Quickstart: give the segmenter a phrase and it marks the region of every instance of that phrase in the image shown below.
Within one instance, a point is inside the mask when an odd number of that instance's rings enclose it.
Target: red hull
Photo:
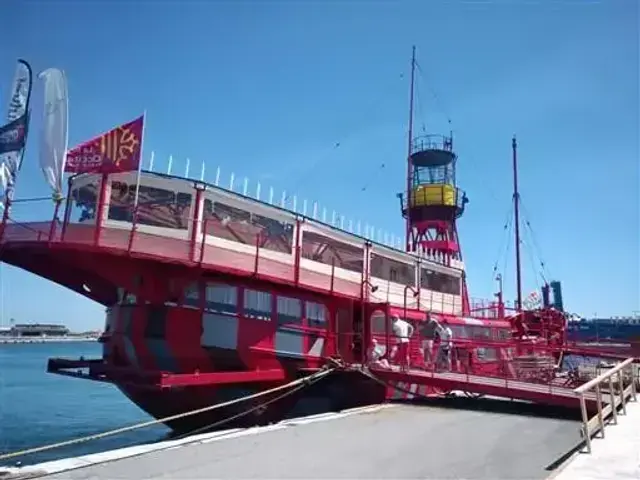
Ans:
[[[282,392],[250,401],[168,422],[166,426],[179,433],[184,433],[207,429],[247,427],[267,424],[302,415],[307,415],[383,402],[385,398],[385,388],[356,373],[351,373],[322,380],[317,384],[299,391],[246,415],[239,416],[248,410],[282,394]],[[152,390],[128,385],[118,387],[130,400],[154,418],[159,419],[203,408],[256,393],[259,388],[245,388],[237,386],[219,387],[189,387],[174,389]],[[227,421],[235,416],[240,417]]]

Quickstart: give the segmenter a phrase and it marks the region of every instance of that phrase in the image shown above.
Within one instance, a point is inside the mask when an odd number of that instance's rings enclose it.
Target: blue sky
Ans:
[[[36,71],[53,66],[65,69],[69,80],[71,146],[148,110],[145,152],[156,151],[156,168],[165,169],[169,154],[174,155],[174,173],[190,158],[193,172],[204,160],[210,181],[219,165],[225,180],[230,173],[286,191],[400,236],[404,228],[395,194],[402,190],[405,167],[409,61],[412,43],[416,46],[419,60],[417,130],[448,131],[450,118],[459,157],[458,181],[471,200],[459,226],[472,297],[489,297],[493,292],[492,270],[497,259],[503,271],[505,252],[503,227],[511,199],[510,138],[518,135],[521,191],[526,213],[535,233],[537,248],[523,247],[525,294],[540,285],[528,256],[545,261],[549,277],[563,281],[566,308],[587,315],[627,314],[640,308],[639,94],[638,5],[636,0],[582,1],[375,2],[263,1],[259,2],[185,1],[4,1],[0,5],[0,16],[6,19],[0,56],[0,100],[6,103],[17,57],[28,58]],[[11,267],[3,267],[4,320],[66,322],[73,328],[101,327],[103,320],[102,308],[66,290]],[[17,197],[49,195],[37,161],[41,92],[36,86],[31,136],[17,188]],[[45,204],[16,207],[15,214],[24,218],[49,216],[53,207]],[[505,275],[507,295],[514,295],[513,248],[510,240]]]

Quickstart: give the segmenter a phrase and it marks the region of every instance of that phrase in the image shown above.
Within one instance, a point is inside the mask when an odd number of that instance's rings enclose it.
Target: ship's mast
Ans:
[[[416,48],[414,44],[412,48],[411,71],[410,87],[409,110],[408,133],[407,169],[407,206],[411,201],[411,182],[412,170],[411,159],[413,135],[414,100],[414,92],[416,56]],[[412,225],[411,213],[411,209],[407,207],[406,224],[406,251],[411,251],[410,241]]]
[[[512,139],[513,174],[513,192],[514,210],[515,234],[516,273],[517,299],[516,307],[518,311],[522,309],[522,296],[521,273],[520,242],[519,204],[520,200],[518,186],[517,161],[517,143],[515,134]]]

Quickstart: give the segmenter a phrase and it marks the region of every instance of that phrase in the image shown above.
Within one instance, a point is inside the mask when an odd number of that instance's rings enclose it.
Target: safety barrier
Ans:
[[[621,407],[623,414],[626,414],[626,404],[628,400],[637,401],[637,395],[638,369],[633,358],[628,358],[592,380],[575,389],[574,393],[579,397],[582,416],[581,432],[586,444],[586,452],[591,454],[591,440],[599,431],[601,439],[605,437],[605,422],[610,415],[615,425],[618,419],[618,407]],[[595,389],[597,409],[597,414],[590,418],[588,416],[585,398],[586,394]],[[603,392],[603,385],[606,381],[606,393]],[[629,377],[625,379],[624,373],[630,373]],[[608,397],[608,402],[603,401],[604,396]]]

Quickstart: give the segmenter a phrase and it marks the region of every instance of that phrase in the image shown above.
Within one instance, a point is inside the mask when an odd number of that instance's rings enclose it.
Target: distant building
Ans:
[[[8,333],[10,336],[21,337],[31,337],[54,336],[65,336],[69,334],[69,330],[66,326],[57,324],[16,324],[10,328]]]

